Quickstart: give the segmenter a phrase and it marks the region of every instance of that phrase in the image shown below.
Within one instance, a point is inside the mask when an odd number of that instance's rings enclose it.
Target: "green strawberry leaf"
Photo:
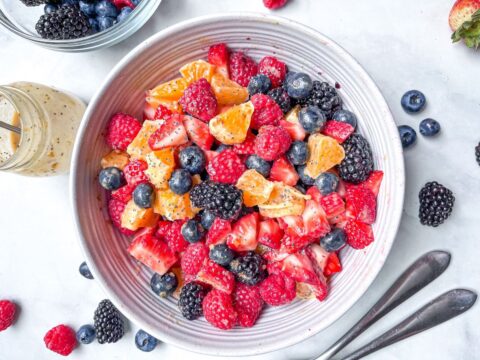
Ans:
[[[457,42],[463,39],[467,47],[477,49],[480,47],[480,10],[477,10],[472,16],[471,20],[465,22],[453,33],[451,38],[453,42]]]

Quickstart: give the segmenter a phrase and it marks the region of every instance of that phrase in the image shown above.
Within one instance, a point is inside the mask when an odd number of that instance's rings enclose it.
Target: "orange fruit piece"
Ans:
[[[112,167],[116,167],[122,170],[124,169],[124,167],[128,164],[129,160],[129,155],[125,152],[117,150],[112,150],[112,151],[104,156],[101,160],[101,164],[102,168]]]
[[[305,172],[307,175],[313,178],[317,178],[322,173],[341,163],[345,156],[344,148],[333,138],[318,133],[310,135],[307,145],[309,152]]]
[[[155,112],[159,105],[162,105],[166,107],[170,110],[175,113],[183,114],[183,110],[180,104],[176,101],[167,100],[150,96],[145,97],[146,104],[145,105],[144,114],[147,115],[145,119],[154,119]]]
[[[205,78],[210,83],[215,72],[215,66],[203,60],[196,60],[183,66],[179,71],[188,84],[190,84],[200,79],[201,78]]]
[[[158,189],[164,189],[168,188],[168,182],[175,167],[175,163],[174,148],[166,148],[158,151],[153,151],[146,155],[146,161],[148,165],[148,169],[144,171],[147,176],[152,184]]]
[[[140,228],[147,227],[152,227],[156,225],[158,221],[158,215],[154,213],[152,208],[145,209],[137,206],[132,199],[126,205],[121,217],[121,226],[130,230],[135,231]]]
[[[218,141],[229,145],[242,143],[246,138],[254,109],[253,105],[250,101],[239,105],[233,106],[225,112],[221,113],[210,120],[209,125],[210,132]]]
[[[260,214],[265,217],[276,218],[291,215],[300,215],[303,213],[305,206],[305,200],[311,199],[309,195],[304,195],[296,189],[294,187],[286,185],[281,182],[274,182],[274,187],[267,202],[259,205]]]
[[[273,183],[267,180],[259,173],[255,170],[251,169],[244,172],[237,182],[236,187],[243,191],[243,198],[244,204],[248,207],[259,205],[265,203],[269,198],[272,191],[274,187]]]
[[[182,78],[177,78],[170,81],[161,84],[157,86],[153,89],[148,92],[148,96],[150,96],[164,100],[173,101],[178,101],[189,84],[186,79]]]
[[[246,88],[227,78],[219,74],[214,74],[211,80],[211,85],[216,97],[217,101],[219,105],[237,105],[243,103],[247,100],[249,96],[248,92]]]
[[[194,217],[198,213],[199,209],[193,208],[190,201],[189,193],[182,195],[175,194],[174,192],[169,189],[164,190],[156,190],[156,196],[153,207],[155,213],[159,214],[163,216],[168,220],[172,221],[177,220],[190,219]]]
[[[146,156],[152,151],[148,143],[149,138],[155,131],[159,129],[162,124],[162,122],[158,120],[145,120],[141,129],[135,138],[130,144],[127,148],[127,152],[132,159],[140,159],[146,162]]]

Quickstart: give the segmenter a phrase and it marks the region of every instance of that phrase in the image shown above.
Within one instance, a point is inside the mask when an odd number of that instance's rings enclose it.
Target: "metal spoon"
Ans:
[[[2,121],[0,121],[0,128],[3,128],[10,131],[14,132],[18,134],[21,134],[21,130],[20,128],[9,124]]]
[[[450,253],[443,251],[432,251],[423,255],[410,266],[395,282],[379,300],[368,312],[364,317],[334,344],[321,355],[314,359],[319,360],[326,360],[330,359],[337,353],[382,317],[419,291],[434,280],[444,272],[449,266],[451,257]]]
[[[429,329],[453,318],[465,312],[471,308],[477,299],[477,294],[472,291],[463,289],[454,289],[443,294],[433,300],[404,320],[371,342],[345,357],[341,360],[356,360],[392,344]]]

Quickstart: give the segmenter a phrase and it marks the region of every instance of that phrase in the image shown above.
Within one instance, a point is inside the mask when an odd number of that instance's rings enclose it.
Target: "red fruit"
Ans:
[[[308,257],[304,254],[300,253],[290,255],[282,261],[282,271],[286,274],[291,277],[298,282],[303,282],[309,284],[314,284],[318,283],[318,279],[316,275],[312,264]]]
[[[287,67],[285,63],[272,56],[268,56],[260,60],[258,67],[258,72],[265,75],[269,77],[272,83],[272,87],[274,88],[282,85],[287,71]]]
[[[344,229],[346,234],[347,242],[352,248],[357,249],[362,249],[371,244],[374,240],[373,230],[370,225],[354,220],[348,220],[346,224]]]
[[[354,127],[347,123],[333,120],[329,120],[322,131],[323,134],[331,137],[335,139],[340,143],[342,143],[355,131]]]
[[[277,126],[283,118],[283,113],[279,105],[269,96],[262,94],[256,94],[251,97],[251,101],[254,106],[254,110],[251,121],[251,128],[259,130],[263,125],[270,125]]]
[[[207,294],[203,301],[202,307],[205,318],[212,325],[223,330],[228,330],[233,328],[237,321],[237,313],[234,308],[232,303],[232,299],[230,295],[217,289],[214,289]]]
[[[156,108],[151,104],[146,101],[145,101],[144,105],[143,114],[143,119],[146,120],[154,119],[156,110]]]
[[[321,301],[325,300],[328,295],[328,285],[325,277],[323,273],[318,273],[317,282],[314,284],[309,284],[309,286],[316,298],[320,301]]]
[[[126,165],[123,171],[126,180],[129,185],[136,187],[138,184],[148,182],[149,180],[147,176],[144,171],[148,169],[148,165],[145,161],[141,160],[133,160]]]
[[[192,141],[203,150],[209,150],[213,144],[215,138],[210,134],[208,124],[202,121],[190,116],[184,116],[184,124],[187,134],[191,141]]]
[[[113,149],[125,151],[130,143],[132,142],[140,130],[142,126],[140,122],[132,116],[122,113],[118,113],[113,116],[109,122],[107,127],[106,134],[106,141],[109,146]]]
[[[361,186],[352,186],[347,188],[346,195],[346,214],[348,218],[352,218],[367,224],[371,224],[375,222],[376,216],[376,198],[373,192],[369,189],[365,187]]]
[[[288,132],[284,128],[277,126],[266,125],[261,127],[255,141],[255,153],[262,158],[268,161],[272,161],[277,159],[285,153],[289,148],[291,144],[291,138]]]
[[[134,10],[135,6],[131,0],[112,0],[112,2],[118,9],[122,9],[122,8],[127,6]]]
[[[184,111],[199,119],[207,122],[217,114],[218,106],[216,98],[209,82],[205,78],[201,78],[188,86],[179,101]]]
[[[454,4],[449,15],[449,24],[452,30],[455,31],[459,29],[465,22],[472,20],[472,15],[480,9],[480,0],[457,0]]]
[[[161,104],[160,104],[156,110],[155,112],[154,119],[155,120],[166,120],[170,118],[173,114],[171,110],[165,106]]]
[[[233,250],[238,252],[245,251],[252,251],[256,249],[258,243],[257,236],[258,225],[259,217],[258,213],[254,212],[243,217],[236,222],[233,227],[233,231],[228,235],[227,240],[227,246]]]
[[[111,199],[108,203],[108,210],[110,218],[114,226],[118,228],[120,232],[126,235],[132,235],[136,232],[122,227],[121,224],[121,217],[126,205],[126,204],[121,201],[115,199]]]
[[[10,301],[6,300],[1,300],[0,303],[0,332],[5,330],[12,325],[14,320],[16,311],[16,307],[15,304]]]
[[[196,275],[200,270],[205,260],[208,256],[208,249],[203,243],[199,242],[198,243],[190,244],[182,255],[180,263],[183,273],[189,275]]]
[[[281,240],[284,234],[283,230],[282,230],[277,222],[273,219],[267,219],[260,222],[259,226],[258,235],[258,242],[263,245],[267,246],[273,249],[279,249],[281,245]]]
[[[185,144],[189,141],[187,133],[182,120],[182,115],[173,115],[162,124],[160,128],[153,133],[148,140],[148,144],[152,150],[159,150],[164,148],[177,146]]]
[[[246,169],[245,165],[239,156],[231,149],[228,149],[223,151],[211,160],[207,165],[206,170],[209,175],[211,180],[217,182],[235,184],[240,177]]]
[[[339,258],[337,254],[337,253],[334,252],[329,255],[326,266],[324,270],[324,275],[326,276],[330,276],[335,273],[341,272],[342,270],[342,266]]]
[[[306,138],[306,133],[302,126],[299,122],[291,122],[284,120],[280,120],[279,125],[287,131],[292,139],[296,141],[302,141]]]
[[[368,178],[362,185],[367,188],[371,190],[375,196],[378,196],[379,191],[384,174],[383,171],[377,170],[376,170],[372,172]]]
[[[272,306],[278,306],[283,305],[289,303],[295,299],[296,295],[296,285],[294,279],[281,272],[269,275],[260,285],[260,294],[263,300],[268,304]]]
[[[247,87],[250,79],[258,73],[258,69],[257,65],[254,60],[242,52],[235,52],[230,56],[229,66],[229,70],[230,78],[237,83],[243,87]]]
[[[214,288],[222,291],[229,294],[233,291],[235,284],[235,279],[233,273],[224,268],[211,260],[207,260],[202,266],[197,276],[197,280],[210,285]]]
[[[323,196],[322,195],[316,186],[312,186],[306,191],[306,195],[310,195],[312,199],[313,200],[320,204],[321,200]]]
[[[255,153],[255,137],[252,133],[248,133],[246,138],[244,142],[240,144],[234,144],[233,146],[233,150],[236,154],[243,155],[250,155]]]
[[[270,181],[277,181],[282,182],[287,185],[294,186],[296,185],[299,179],[299,176],[294,167],[284,156],[283,156],[274,161],[272,165],[270,173]]]
[[[135,187],[135,186],[128,184],[116,190],[111,193],[112,198],[120,201],[126,204],[127,203],[131,200],[133,191],[134,191]]]
[[[281,270],[281,264],[280,262],[290,255],[288,252],[284,251],[284,249],[275,250],[274,248],[263,253],[262,256],[268,263],[267,265],[267,269],[271,268],[280,267]],[[270,274],[273,271],[269,270],[268,270]]]
[[[236,311],[238,315],[238,323],[243,327],[252,327],[256,322],[263,308],[264,301],[260,295],[260,292],[258,286],[249,286],[242,283],[238,283],[234,292],[232,296],[233,298],[233,304]]]
[[[308,236],[297,236],[285,234],[281,241],[281,247],[280,252],[283,253],[293,254],[301,250],[316,240],[315,238]]]
[[[321,198],[320,204],[324,209],[328,219],[331,219],[345,212],[345,204],[343,200],[338,193],[333,192]]]
[[[282,7],[286,4],[288,0],[263,0],[264,6],[267,8],[272,10],[277,9]]]
[[[211,247],[215,245],[221,244],[226,242],[226,237],[230,234],[232,230],[230,222],[226,220],[221,219],[217,217],[214,221],[207,234],[206,241],[206,245]]]
[[[315,243],[310,245],[305,249],[305,253],[311,261],[316,267],[318,267],[319,272],[323,273],[327,265],[330,254],[325,250],[317,243]]]
[[[58,325],[48,331],[44,337],[44,341],[47,348],[52,351],[61,355],[66,356],[70,354],[73,351],[77,344],[76,335],[74,330],[69,327],[65,325]]]
[[[142,263],[147,266],[155,272],[161,275],[165,274],[177,261],[178,259],[174,252],[170,249],[166,243],[152,236],[140,236],[135,238],[128,248],[129,254]]]
[[[205,153],[206,157],[206,161],[207,165],[211,162],[212,159],[216,157],[219,153],[215,152],[217,151],[206,150]]]
[[[209,48],[208,55],[208,62],[211,64],[216,66],[218,71],[224,76],[228,78],[229,77],[228,68],[229,56],[229,52],[227,47],[225,43],[221,43],[213,45]]]
[[[305,204],[305,208],[302,217],[304,225],[306,235],[310,237],[316,238],[320,238],[324,236],[330,232],[330,226],[328,222],[326,213],[320,205],[320,204],[313,200],[307,200]]]
[[[158,224],[158,229],[156,234],[159,238],[164,240],[172,251],[179,253],[184,251],[188,247],[189,243],[185,240],[181,233],[182,225],[186,222],[183,220],[177,220],[172,222],[170,221],[160,221]]]

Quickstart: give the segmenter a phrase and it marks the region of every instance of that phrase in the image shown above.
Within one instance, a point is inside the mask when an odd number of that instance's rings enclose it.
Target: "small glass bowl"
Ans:
[[[96,50],[114,45],[130,36],[143,26],[147,22],[157,9],[162,0],[145,0],[141,1],[125,20],[101,32],[78,39],[64,40],[55,40],[43,39],[36,33],[35,28],[36,21],[43,12],[43,6],[30,8],[25,6],[18,0],[0,0],[0,26],[16,36],[27,40],[35,44],[54,51],[71,52],[84,52]]]

